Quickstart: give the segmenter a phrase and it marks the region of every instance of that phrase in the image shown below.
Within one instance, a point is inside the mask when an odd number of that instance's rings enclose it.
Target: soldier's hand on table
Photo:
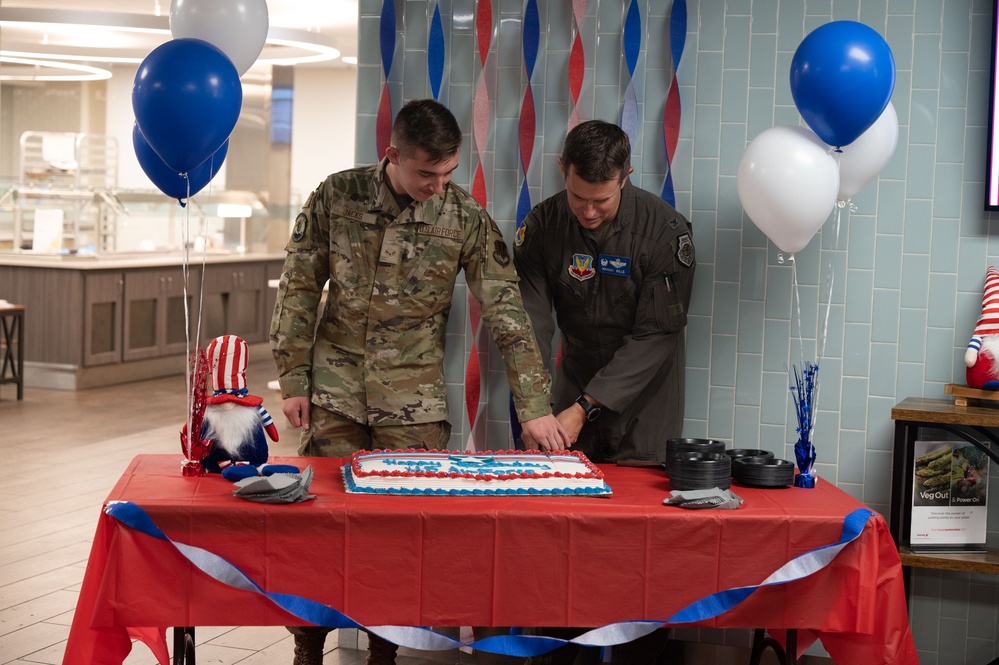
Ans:
[[[575,439],[568,436],[564,428],[554,416],[549,415],[521,422],[523,440],[528,450],[542,450],[549,451],[564,450],[570,447]]]
[[[306,396],[300,397],[291,397],[283,400],[282,410],[292,427],[307,429],[309,428],[310,398]]]

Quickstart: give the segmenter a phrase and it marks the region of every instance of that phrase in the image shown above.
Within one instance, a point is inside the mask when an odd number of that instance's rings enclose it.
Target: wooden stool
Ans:
[[[21,305],[4,304],[0,306],[0,384],[13,383],[17,384],[17,399],[22,401],[23,397],[24,331],[23,325],[25,307]]]

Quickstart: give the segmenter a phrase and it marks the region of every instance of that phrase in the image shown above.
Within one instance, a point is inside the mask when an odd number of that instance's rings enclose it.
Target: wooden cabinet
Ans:
[[[84,301],[83,364],[88,367],[122,362],[122,319],[124,284],[123,273],[115,271],[90,273],[84,276]]]
[[[267,280],[279,278],[283,263],[275,254],[236,259],[209,257],[203,271],[201,261],[189,265],[185,300],[184,267],[180,261],[123,259],[91,261],[39,259],[20,257],[5,264],[0,256],[0,285],[5,299],[24,305],[30,314],[31,334],[24,344],[25,380],[26,386],[75,390],[80,388],[185,372],[188,349],[197,340],[203,347],[220,334],[236,334],[252,345],[266,343],[275,295]],[[202,294],[200,336],[197,327]]]
[[[267,282],[265,267],[260,263],[234,263],[206,266],[203,287],[204,301],[201,313],[202,327],[202,339],[207,341],[224,334],[238,335],[248,343],[264,342],[267,336],[267,329],[264,324],[264,313]]]
[[[163,267],[128,271],[124,278],[124,323],[122,361],[129,361],[163,356],[186,352],[186,326],[184,282],[183,270],[179,267]],[[187,303],[193,302],[193,298],[188,294]]]

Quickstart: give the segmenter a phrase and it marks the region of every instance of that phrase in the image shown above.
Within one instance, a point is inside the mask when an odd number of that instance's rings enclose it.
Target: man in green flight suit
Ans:
[[[360,449],[447,449],[450,433],[443,365],[447,324],[457,273],[462,269],[468,287],[481,305],[481,315],[502,354],[525,444],[530,448],[563,449],[570,445],[564,429],[550,411],[550,380],[522,303],[511,255],[494,221],[472,197],[449,181],[457,163],[462,134],[451,111],[432,99],[407,102],[397,114],[385,158],[375,165],[332,174],[310,195],[294,226],[280,283],[270,335],[284,401],[282,410],[292,425],[303,429],[299,455],[345,457]],[[321,628],[295,628],[296,665],[320,665],[327,631]],[[370,634],[368,664],[394,663],[396,646]],[[317,326],[317,314],[326,281],[330,290]]]

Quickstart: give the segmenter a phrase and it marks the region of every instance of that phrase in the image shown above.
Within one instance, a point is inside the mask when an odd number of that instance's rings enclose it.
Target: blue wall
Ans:
[[[767,448],[792,460],[795,422],[787,387],[786,367],[816,358],[816,348],[824,341],[815,436],[820,480],[833,483],[885,514],[889,500],[893,404],[908,396],[944,397],[944,384],[964,382],[963,352],[979,314],[986,267],[999,261],[999,246],[990,241],[994,217],[983,212],[990,64],[992,1],[972,0],[689,0],[686,42],[677,73],[683,114],[679,142],[672,164],[678,209],[693,221],[698,267],[688,331],[686,436],[711,436],[745,448]],[[892,102],[900,118],[897,152],[876,181],[853,198],[853,206],[834,214],[813,241],[790,262],[744,215],[736,190],[737,165],[748,142],[771,126],[800,124],[787,81],[792,54],[809,31],[831,20],[857,20],[884,35],[896,59],[897,79]],[[440,0],[446,55],[440,99],[453,109],[467,135],[455,181],[469,189],[480,154],[492,212],[508,240],[512,237],[522,174],[518,142],[521,104],[528,81],[521,40],[525,1],[493,0],[493,33],[485,66],[480,64],[475,33],[476,3],[472,0]],[[577,109],[580,118],[619,121],[630,83],[639,105],[633,182],[658,193],[667,173],[661,122],[672,75],[668,33],[670,4],[662,0],[635,0],[641,16],[641,50],[632,76],[625,61],[622,34],[629,2],[588,0],[580,31],[587,66]],[[986,662],[996,654],[999,585],[989,576],[917,570],[911,618],[922,664]],[[539,2],[541,32],[538,59],[530,82],[538,125],[527,177],[533,203],[562,188],[555,161],[573,109],[566,73],[574,26],[571,0]],[[462,448],[470,432],[463,402],[466,360],[475,340],[487,381],[480,406],[486,428],[475,438],[493,448],[508,448],[507,391],[500,361],[487,340],[472,333],[460,297],[449,330],[448,370],[456,448]],[[394,113],[404,100],[432,95],[427,70],[427,44],[433,1],[398,2],[395,58],[388,79]],[[379,42],[380,0],[362,0],[356,161],[375,162],[375,126],[383,79]],[[477,89],[490,97],[489,138],[484,146],[474,145],[472,114]],[[700,630],[699,639],[744,644],[747,636]],[[989,539],[999,543],[999,511],[991,511]]]

